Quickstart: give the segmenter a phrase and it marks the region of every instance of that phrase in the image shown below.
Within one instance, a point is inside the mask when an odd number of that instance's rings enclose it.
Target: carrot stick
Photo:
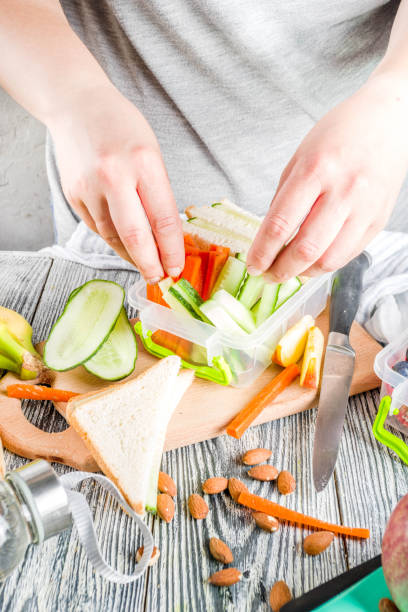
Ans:
[[[251,424],[262,411],[264,407],[273,401],[299,374],[300,370],[297,364],[291,364],[283,370],[254,397],[234,418],[227,426],[226,431],[229,435],[238,439],[241,438],[244,433]]]
[[[238,498],[238,503],[247,507],[274,517],[315,528],[330,531],[336,533],[365,539],[370,537],[370,530],[363,528],[358,528],[342,526],[326,522],[289,509],[276,503],[248,492],[241,492]]]
[[[184,243],[185,245],[189,245],[195,247],[197,246],[196,242],[191,234],[184,234]]]
[[[32,399],[56,401],[66,402],[73,397],[79,395],[79,393],[59,389],[51,388],[42,385],[20,384],[15,384],[7,386],[7,393],[8,397],[20,399]]]
[[[185,266],[183,272],[181,273],[181,277],[189,281],[192,286],[199,292],[200,286],[199,288],[200,281],[201,257],[192,255],[187,255],[185,259]]]

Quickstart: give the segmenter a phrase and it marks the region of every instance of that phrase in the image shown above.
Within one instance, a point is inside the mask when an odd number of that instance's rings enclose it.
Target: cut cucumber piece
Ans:
[[[199,317],[189,302],[176,290],[175,291],[172,285],[169,290],[163,293],[163,298],[166,303],[175,311],[189,316],[196,319],[199,319]]]
[[[238,300],[245,306],[250,310],[254,306],[261,296],[263,288],[265,281],[262,275],[260,276],[253,276],[247,275],[247,276],[242,285],[238,296]]]
[[[204,320],[200,307],[203,301],[199,294],[189,282],[185,279],[181,279],[169,288],[168,294],[174,298],[186,309],[188,309],[191,315],[200,320]],[[177,307],[170,306],[174,309]],[[167,301],[166,297],[163,298]]]
[[[277,300],[280,287],[280,283],[266,283],[263,288],[262,294],[257,311],[255,320],[257,327],[261,325],[265,320],[271,316],[274,311]]]
[[[291,297],[301,288],[302,284],[298,277],[294,277],[281,284],[280,286],[276,303],[274,310],[276,310],[285,302]]]
[[[103,379],[112,381],[121,379],[129,375],[134,369],[137,356],[137,347],[136,338],[127,316],[125,309],[123,307],[112,331],[107,339],[91,359],[87,361],[83,364],[86,369],[93,374]]]
[[[245,263],[236,258],[229,256],[221,271],[213,288],[212,295],[216,293],[219,290],[225,290],[234,297],[238,292],[246,273]]]
[[[242,357],[241,352],[235,349],[228,349],[225,353],[225,357],[229,365],[235,381],[237,382],[239,378],[240,373],[244,371],[247,367],[244,363],[241,357]]]
[[[247,253],[245,252],[239,252],[241,253],[237,253],[235,256],[237,259],[245,263],[246,263],[247,255]]]
[[[217,301],[210,299],[201,306],[201,310],[207,318],[211,321],[213,325],[225,334],[229,335],[242,337],[248,335],[244,331],[224,309],[224,308],[217,303]]]
[[[171,277],[167,277],[159,282],[158,285],[163,295],[164,292],[169,290],[169,289],[174,283]]]
[[[203,302],[202,298],[196,290],[191,284],[190,282],[183,278],[182,278],[173,286],[179,291],[183,293],[191,304],[196,306],[198,310]]]
[[[259,310],[260,304],[260,300],[258,300],[255,305],[251,308],[251,311],[256,322],[256,320],[257,314]]]
[[[218,291],[213,295],[212,299],[216,301],[234,320],[242,329],[248,333],[252,333],[256,328],[255,322],[252,313],[240,302],[226,291],[222,289]]]
[[[69,300],[66,304],[63,312],[53,327],[44,349],[44,361],[49,368],[59,371],[69,370],[83,363],[91,358],[105,342],[116,323],[122,308],[125,294],[124,289],[114,282],[102,280],[94,280],[86,283],[72,293]]]

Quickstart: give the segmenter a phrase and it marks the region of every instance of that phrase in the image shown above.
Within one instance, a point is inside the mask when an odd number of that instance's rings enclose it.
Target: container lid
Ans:
[[[35,541],[39,543],[46,539],[51,537],[72,526],[72,516],[69,506],[67,494],[58,476],[47,461],[38,459],[6,474],[6,478],[14,487],[29,510],[35,533]]]

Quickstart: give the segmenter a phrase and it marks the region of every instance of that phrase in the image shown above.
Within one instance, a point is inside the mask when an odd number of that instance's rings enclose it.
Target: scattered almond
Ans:
[[[167,473],[160,471],[158,481],[158,489],[161,493],[165,493],[173,497],[177,495],[177,488],[175,483],[173,479]]]
[[[228,564],[233,562],[234,558],[232,553],[230,549],[227,544],[226,544],[221,540],[215,537],[212,537],[209,542],[209,547],[211,555],[218,561],[224,564]]]
[[[259,527],[266,531],[271,532],[276,532],[279,528],[279,522],[276,518],[262,512],[254,511],[253,513],[253,517],[258,527]]]
[[[244,483],[238,479],[234,478],[230,478],[228,482],[228,486],[229,492],[234,501],[237,501],[240,493],[243,492],[249,492],[248,489]]]
[[[306,537],[303,544],[304,551],[309,555],[317,555],[321,553],[330,546],[334,538],[334,533],[327,531],[320,531],[313,533]]]
[[[397,607],[394,603],[393,601],[388,598],[382,598],[379,603],[379,612],[399,612]]]
[[[277,581],[273,586],[271,590],[269,599],[271,608],[273,612],[277,612],[287,603],[292,600],[292,595],[290,589],[284,581]]]
[[[208,505],[205,501],[200,495],[196,494],[191,494],[188,500],[188,507],[191,514],[193,518],[198,519],[204,519],[207,515],[209,511]]]
[[[278,489],[281,494],[286,495],[290,494],[294,492],[296,488],[296,482],[292,474],[288,471],[284,470],[279,473],[278,477],[277,482]]]
[[[275,480],[278,476],[278,470],[274,466],[267,464],[263,465],[259,465],[252,468],[248,471],[248,475],[253,478],[257,480],[264,481],[270,481]]]
[[[159,516],[163,520],[168,523],[173,519],[175,511],[175,505],[173,500],[171,496],[164,493],[157,496],[157,512]]]
[[[259,464],[265,461],[270,457],[272,453],[269,449],[262,448],[258,448],[247,451],[244,455],[242,460],[245,465],[254,465]]]
[[[154,545],[151,557],[148,563],[148,566],[152,566],[158,559],[160,555],[160,550],[155,546]],[[136,557],[137,562],[140,562],[141,559],[144,551],[144,546],[142,546],[137,550]]]
[[[214,477],[206,480],[202,485],[202,489],[204,493],[209,494],[214,494],[219,493],[225,490],[228,486],[228,479],[223,477]]]
[[[242,579],[242,573],[238,569],[234,568],[227,568],[214,573],[208,580],[208,582],[216,586],[230,586],[236,583]]]

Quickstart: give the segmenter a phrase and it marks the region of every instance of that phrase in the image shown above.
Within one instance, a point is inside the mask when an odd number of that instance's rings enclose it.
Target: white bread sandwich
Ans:
[[[71,399],[67,406],[67,420],[79,434],[91,452],[102,471],[117,485],[128,502],[137,513],[144,515],[145,509],[156,511],[158,476],[167,426],[174,410],[185,392],[192,382],[195,373],[187,369],[179,373],[181,361],[178,356],[170,356],[161,360],[138,377],[108,387],[95,392],[85,394]]]
[[[237,206],[228,200],[224,199],[219,202],[204,207],[189,206],[185,211],[189,221],[183,221],[183,231],[193,236],[200,248],[208,248],[212,243],[231,248],[231,254],[240,253],[247,253],[254,239],[263,219],[252,214]]]

